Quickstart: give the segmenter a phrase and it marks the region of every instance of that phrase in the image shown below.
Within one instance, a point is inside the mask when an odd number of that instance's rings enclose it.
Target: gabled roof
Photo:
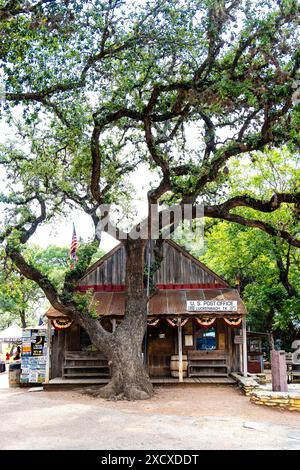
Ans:
[[[237,302],[237,310],[233,312],[209,312],[207,314],[219,316],[229,316],[234,314],[245,315],[246,309],[236,289],[232,288],[219,276],[175,242],[170,240],[165,240],[165,252],[170,259],[162,261],[161,271],[155,281],[159,281],[169,276],[173,277],[173,270],[180,274],[183,270],[186,277],[186,285],[170,283],[164,284],[156,282],[157,290],[151,297],[149,301],[149,317],[170,317],[180,315],[187,317],[199,316],[201,313],[187,311],[187,300],[228,300]],[[124,246],[120,244],[91,266],[84,277],[79,282],[79,290],[85,291],[80,288],[94,288],[94,299],[96,303],[96,309],[100,317],[119,317],[124,315],[125,305],[125,292],[118,289],[123,285],[109,285],[107,289],[98,289],[101,276],[103,277],[107,271],[118,273],[117,268],[125,270]],[[53,319],[66,316],[51,307],[47,312],[47,317]],[[188,275],[197,279],[198,274],[213,282],[204,283],[198,282],[189,282]],[[116,256],[116,261],[113,269],[109,262]]]
[[[98,260],[89,267],[84,275],[79,281],[79,283],[87,276],[92,272],[105,263],[105,261],[109,260],[116,252],[123,249],[123,247],[122,243],[117,244],[114,248],[104,255]]]
[[[165,240],[163,246],[164,254],[164,258],[154,278],[155,284],[165,285],[176,284],[213,284],[217,284],[221,287],[229,287],[228,283],[187,251],[172,240]],[[101,284],[118,285],[124,284],[125,274],[125,251],[124,247],[121,243],[101,258],[89,268],[83,278],[79,280],[78,284],[82,286],[85,285],[93,286]]]
[[[206,266],[206,265],[196,258],[190,253],[178,244],[172,240],[166,240],[166,244],[167,243],[171,246],[178,251],[182,253],[182,255],[186,257],[191,260],[191,262],[195,264],[210,275],[220,282],[220,284],[224,284],[224,286],[228,286],[229,288],[229,285],[224,279],[219,276],[213,271]]]

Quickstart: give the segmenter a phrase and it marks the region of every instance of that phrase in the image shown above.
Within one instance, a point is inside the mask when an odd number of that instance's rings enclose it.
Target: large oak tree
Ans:
[[[130,197],[128,178],[141,165],[146,165],[157,175],[147,194],[149,207],[154,204],[160,212],[159,202],[196,205],[200,200],[204,205],[204,215],[257,228],[296,247],[300,246],[298,234],[258,217],[256,213],[272,213],[285,204],[296,206],[300,203],[299,188],[286,192],[277,191],[268,199],[257,198],[244,192],[228,198],[217,190],[226,178],[228,171],[226,164],[231,158],[263,150],[267,146],[289,145],[292,151],[297,151],[299,144],[299,107],[296,88],[299,77],[299,3],[293,0],[279,1],[172,0],[139,2],[115,0],[1,2],[0,15],[1,42],[0,49],[5,85],[4,115],[12,125],[16,120],[17,138],[14,144],[2,146],[1,165],[5,168],[7,185],[1,197],[6,209],[6,218],[0,236],[6,252],[22,274],[40,286],[53,306],[83,326],[94,344],[106,354],[112,365],[111,382],[99,391],[102,396],[122,394],[131,399],[146,398],[152,395],[152,387],[143,365],[141,347],[146,325],[147,296],[144,286],[144,255],[146,240],[128,236],[123,242],[126,252],[126,299],[124,319],[113,334],[106,331],[90,310],[88,299],[73,292],[76,283],[86,271],[99,244],[102,230],[106,230],[110,224],[103,224],[101,206],[108,203],[112,204]],[[23,248],[40,226],[68,212],[70,207],[79,208],[91,217],[95,228],[94,240],[82,247],[77,267],[66,274],[63,290],[58,290],[44,272],[26,258]],[[240,207],[248,208],[247,217],[238,212]],[[252,218],[250,208],[256,211]]]

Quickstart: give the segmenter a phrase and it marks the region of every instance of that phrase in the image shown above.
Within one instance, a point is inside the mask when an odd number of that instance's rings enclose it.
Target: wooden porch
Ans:
[[[184,378],[183,382],[179,382],[178,378],[168,377],[162,378],[152,378],[151,381],[154,386],[158,386],[179,385],[183,386],[188,385],[214,384],[225,385],[233,385],[237,383],[233,378],[229,377],[204,377]],[[108,384],[109,378],[92,378],[82,379],[84,378],[70,379],[58,377],[57,378],[51,379],[48,383],[44,383],[43,386],[45,390],[56,390],[78,388],[84,387],[86,386],[103,385]]]
[[[164,368],[164,376],[153,376],[154,367],[149,367],[150,377],[153,385],[206,384],[233,384],[236,382],[229,376],[228,359],[227,354],[223,351],[189,351],[187,357],[187,366],[186,375],[181,382],[177,376],[173,377],[170,368],[170,356],[169,358],[168,367]],[[45,389],[75,388],[84,386],[101,385],[108,383],[110,376],[110,369],[106,358],[101,352],[71,351],[65,351],[65,355],[63,364],[61,377],[56,377],[49,380],[44,386]],[[167,366],[166,356],[162,356]],[[159,370],[161,371],[161,362],[158,361],[160,366]],[[160,356],[155,359],[161,359]]]

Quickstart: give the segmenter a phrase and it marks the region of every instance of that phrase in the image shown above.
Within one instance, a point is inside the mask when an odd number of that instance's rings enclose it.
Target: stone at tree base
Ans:
[[[254,377],[256,376],[245,377],[235,372],[231,372],[230,375],[236,381],[238,385],[246,396],[249,396],[252,392],[253,391],[259,387],[259,386],[258,382],[257,382]]]

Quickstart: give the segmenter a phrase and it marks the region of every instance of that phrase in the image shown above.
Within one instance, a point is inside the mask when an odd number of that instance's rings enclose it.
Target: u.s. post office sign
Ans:
[[[237,311],[237,301],[233,300],[188,300],[187,303],[187,311],[212,312],[230,312]]]

